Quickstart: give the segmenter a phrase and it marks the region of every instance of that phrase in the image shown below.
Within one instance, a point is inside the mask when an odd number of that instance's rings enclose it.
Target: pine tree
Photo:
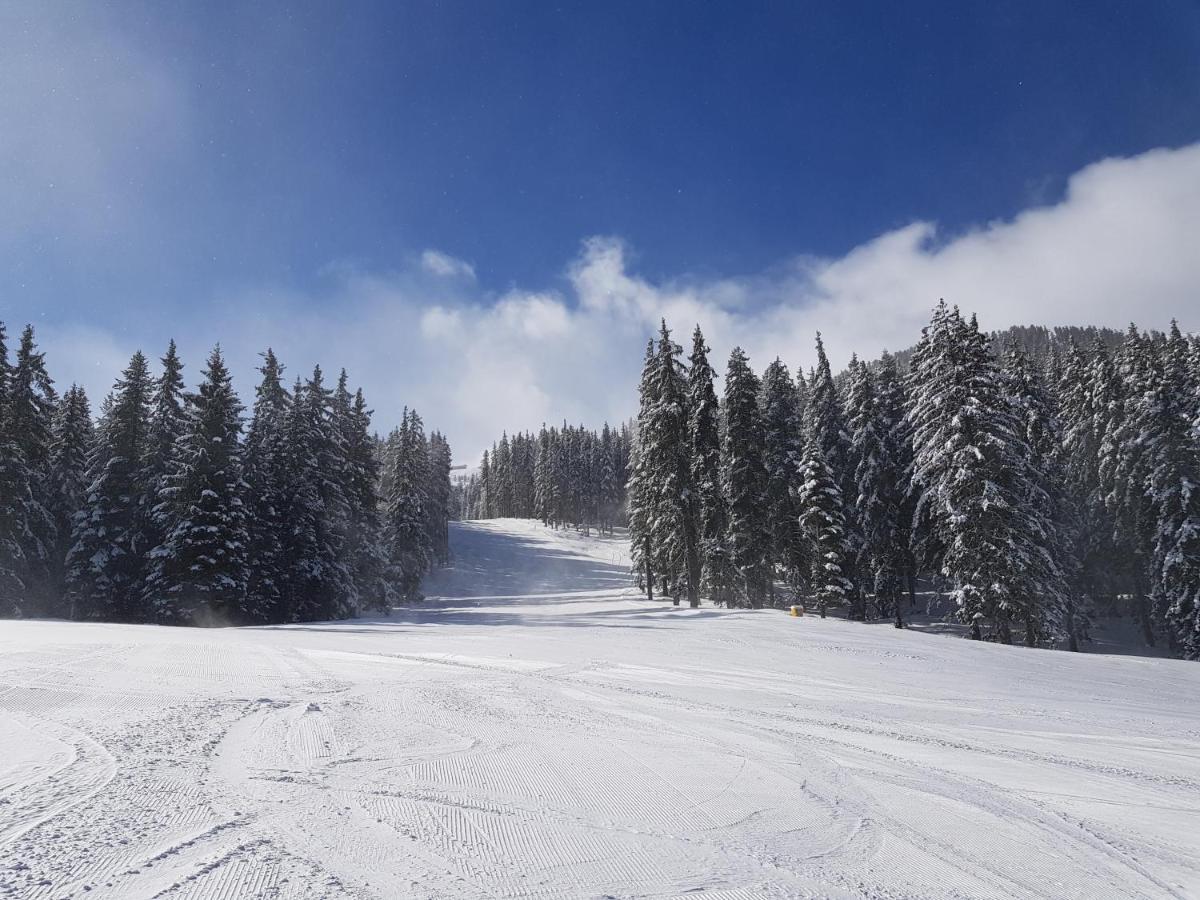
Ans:
[[[151,416],[142,480],[148,487],[147,508],[144,514],[145,538],[148,546],[157,547],[165,542],[169,526],[168,505],[160,502],[168,485],[168,477],[172,473],[179,440],[185,424],[183,366],[178,356],[175,342],[171,339],[165,355],[161,359],[162,373],[155,383],[155,388],[150,402]],[[155,597],[147,597],[148,603],[154,604]]]
[[[480,491],[476,518],[489,519],[494,517],[493,506],[491,495],[491,468],[489,451],[485,450],[480,464],[479,475]],[[399,432],[395,432],[398,441]],[[390,490],[387,496],[391,496]]]
[[[0,321],[0,499],[0,616],[19,616],[25,613],[29,606],[24,575],[26,568],[26,549],[30,545],[37,515],[29,470],[17,439],[17,433],[12,424],[11,394],[12,372],[9,364],[4,325]]]
[[[811,426],[801,464],[798,498],[801,510],[800,523],[810,543],[809,557],[812,566],[809,580],[822,619],[830,606],[840,607],[848,604],[855,595],[849,573],[853,550],[847,534],[844,500],[833,471],[826,461],[817,430]]]
[[[451,448],[441,432],[433,431],[429,440],[428,484],[426,490],[429,506],[427,515],[433,564],[445,566],[450,563],[450,551],[448,525],[451,515],[451,493],[452,489],[450,477],[452,458]],[[523,468],[520,513],[522,517],[529,517],[532,510],[532,485]],[[526,454],[526,446],[523,440],[521,454],[523,459]]]
[[[1200,658],[1200,453],[1193,434],[1194,390],[1190,380],[1187,342],[1173,320],[1168,339],[1159,352],[1161,359],[1150,391],[1142,398],[1140,421],[1145,424],[1140,439],[1146,449],[1148,477],[1146,487],[1155,513],[1150,577],[1152,603],[1166,625],[1173,650],[1189,658]]]
[[[907,548],[907,531],[902,526],[905,472],[900,433],[903,411],[894,359],[885,352],[877,381],[866,365],[860,365],[852,369],[848,403],[851,457],[856,460],[856,518],[859,523],[861,540],[853,569],[870,582],[879,614],[894,616],[896,627],[903,627],[901,600]],[[865,617],[865,608],[859,608],[859,617]]]
[[[290,611],[285,608],[286,573],[285,568],[285,551],[290,527],[287,518],[289,473],[286,468],[288,429],[292,399],[282,380],[284,369],[271,349],[267,349],[258,370],[263,377],[257,387],[253,413],[244,447],[244,476],[247,486],[247,558],[250,562],[246,606],[248,621],[262,623],[291,621]]]
[[[767,476],[765,496],[771,572],[769,592],[773,599],[775,574],[780,573],[794,592],[801,592],[807,579],[808,561],[805,554],[805,543],[799,524],[800,511],[795,496],[802,454],[801,427],[797,406],[798,393],[786,367],[778,358],[768,366],[763,375],[761,403],[764,436],[763,457]]]
[[[1061,462],[1064,496],[1068,517],[1072,556],[1078,561],[1074,584],[1076,594],[1085,595],[1095,600],[1118,593],[1112,562],[1114,556],[1112,519],[1105,506],[1100,477],[1100,452],[1106,428],[1112,385],[1112,369],[1107,347],[1098,341],[1089,359],[1072,340],[1061,355],[1054,393],[1062,434],[1056,453]]]
[[[386,545],[393,570],[393,578],[405,600],[411,602],[421,599],[420,588],[422,578],[429,568],[432,552],[428,538],[423,487],[426,483],[428,466],[419,416],[405,410],[388,462],[392,470],[392,494],[389,498],[385,525]]]
[[[854,489],[854,465],[850,455],[850,439],[847,429],[845,416],[820,333],[816,337],[817,364],[810,382],[807,404],[807,418],[811,432],[820,445],[826,463],[830,468],[844,496],[850,497]]]
[[[550,434],[543,422],[538,438],[535,465],[534,515],[548,527],[551,523],[553,504],[553,484],[552,479],[553,469],[551,455]]]
[[[290,605],[298,619],[337,619],[353,615],[357,601],[350,565],[345,552],[349,520],[349,505],[343,488],[345,452],[333,423],[333,391],[326,387],[322,370],[317,365],[294,399],[289,469],[292,475],[289,491],[294,512],[290,519],[292,526],[288,550],[293,561],[288,568],[291,574]]]
[[[597,485],[598,491],[597,514],[597,524],[604,531],[611,534],[618,514],[620,501],[617,471],[617,452],[615,435],[609,425],[605,422],[597,449]]]
[[[152,599],[157,621],[216,625],[247,621],[247,525],[243,500],[246,488],[242,473],[241,420],[242,405],[233,390],[231,378],[218,347],[209,355],[198,392],[188,396],[184,422],[159,499],[162,521],[166,528],[164,539],[151,553],[147,593]]]
[[[53,486],[51,481],[50,460],[53,424],[58,398],[46,369],[43,354],[37,350],[32,326],[26,326],[22,333],[7,389],[8,425],[28,480],[29,495],[22,517],[25,523],[20,574],[24,586],[23,611],[27,614],[39,614],[58,604],[58,598],[53,596],[56,580],[53,575],[54,553],[58,540],[52,509]]]
[[[1078,567],[1069,533],[1071,512],[1064,490],[1065,477],[1060,466],[1061,424],[1054,415],[1044,378],[1020,348],[1011,344],[1005,356],[1004,376],[1005,390],[1018,418],[1018,435],[1026,449],[1025,497],[1019,499],[1025,515],[1035,529],[1025,551],[1019,558],[1020,570],[1016,572],[1016,616],[1024,623],[1025,644],[1031,647],[1065,633],[1074,645],[1077,602],[1070,589]]]
[[[698,545],[701,567],[701,586],[715,605],[728,605],[731,601],[736,575],[726,544],[726,509],[721,480],[720,411],[714,387],[715,374],[708,360],[709,349],[698,325],[694,331],[692,352],[689,358],[688,389],[690,414],[688,427],[692,485],[695,493]]]
[[[1149,341],[1132,323],[1116,355],[1111,384],[1112,394],[1099,454],[1099,475],[1105,506],[1112,518],[1115,549],[1113,561],[1125,586],[1123,593],[1131,594],[1134,613],[1141,624],[1145,641],[1150,647],[1156,643],[1156,621],[1149,597],[1153,587],[1149,579],[1157,515],[1148,489],[1152,464],[1144,437],[1155,429],[1154,423],[1148,420],[1154,407],[1145,400],[1153,392],[1154,376],[1153,350]]]
[[[503,518],[512,516],[513,495],[512,484],[511,449],[506,431],[492,454],[491,478],[495,488],[492,498],[495,508],[495,516]]]
[[[654,396],[656,359],[654,340],[650,340],[647,345],[639,387],[639,400],[638,429],[633,443],[629,468],[630,473],[626,491],[628,499],[631,562],[639,584],[647,593],[648,599],[653,600],[654,581],[656,564],[652,530],[656,495],[651,464],[648,454],[643,452],[643,421],[649,418],[651,409],[657,400]]]
[[[762,455],[763,427],[758,402],[760,386],[741,348],[735,348],[731,354],[727,370],[723,401],[722,458],[722,489],[727,505],[726,533],[731,563],[739,577],[731,604],[761,609],[765,599],[769,574],[767,566],[768,526],[765,507],[766,473]]]
[[[144,557],[149,549],[145,517],[151,490],[145,482],[144,459],[149,442],[149,406],[152,384],[145,356],[137,351],[115,385],[113,393],[97,430],[96,441],[88,462],[86,500],[74,523],[72,546],[67,558],[68,602],[74,618],[126,622],[143,622],[152,620],[143,595]]]
[[[65,600],[67,592],[67,558],[71,547],[73,523],[86,501],[88,485],[88,461],[93,450],[95,435],[86,392],[73,384],[63,396],[56,416],[49,460],[50,482],[52,488],[50,512],[54,518],[56,541],[52,556],[52,604],[47,611],[53,616],[66,616],[70,613]]]
[[[941,572],[952,581],[961,619],[971,624],[973,637],[982,637],[985,622],[1000,641],[1010,644],[1012,623],[1035,615],[1033,585],[1051,584],[1053,567],[1046,564],[1052,541],[1039,487],[1028,463],[1032,452],[1024,439],[1022,422],[1003,385],[999,369],[973,319],[968,323],[941,302],[912,362],[914,391],[910,413],[914,446],[913,480],[922,490],[921,506],[944,548]]]
[[[637,560],[644,564],[644,548],[650,547],[652,567],[664,593],[671,595],[676,605],[684,595],[692,606],[698,606],[699,559],[688,447],[688,413],[685,372],[679,359],[681,348],[672,340],[664,320],[657,345],[649,348],[640,391],[640,409],[638,419],[639,469],[636,474],[637,504],[636,529],[630,535],[636,546]]]
[[[388,577],[388,562],[383,540],[378,487],[380,473],[370,432],[371,413],[360,388],[351,399],[346,395],[344,370],[335,397],[335,429],[340,432],[339,444],[345,456],[343,492],[348,506],[345,556],[348,562],[357,610],[390,611],[394,597],[391,583]]]

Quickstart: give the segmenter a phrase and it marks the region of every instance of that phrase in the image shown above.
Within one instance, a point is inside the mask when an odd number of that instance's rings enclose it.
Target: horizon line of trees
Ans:
[[[1146,334],[1132,326],[1113,350],[1115,335],[1092,328],[1092,345],[1080,348],[1072,331],[1033,330],[1043,347],[1031,354],[1012,339],[998,354],[976,323],[942,301],[903,370],[889,353],[870,366],[854,357],[843,376],[834,378],[819,333],[814,367],[793,377],[778,358],[758,377],[740,347],[732,351],[719,400],[703,334],[697,326],[686,364],[665,323],[646,349],[628,488],[628,515],[634,564],[640,584],[696,606],[703,595],[719,605],[754,608],[807,600],[823,614],[831,606],[845,607],[850,618],[892,617],[903,627],[903,595],[914,597],[918,578],[933,578],[948,590],[973,638],[1076,648],[1094,609],[1128,612],[1139,620],[1147,643],[1164,640],[1175,655],[1200,658],[1200,340],[1184,338],[1174,321],[1167,334]]]
[[[483,453],[479,468],[465,480],[463,500],[464,518],[481,519],[504,517],[540,519],[545,525],[555,528],[570,526],[588,532],[592,528],[611,534],[615,526],[624,525],[629,460],[633,433],[629,423],[615,429],[607,423],[598,431],[563,423],[562,428],[542,426],[537,435],[527,432],[503,436]]]
[[[395,601],[419,599],[421,579],[432,566],[448,562],[447,522],[451,505],[450,446],[437,431],[426,437],[420,415],[405,408],[401,423],[384,439],[370,431],[371,414],[361,390],[350,392],[345,369],[330,388],[320,367],[288,388],[283,366],[269,348],[264,354],[248,426],[219,346],[208,356],[198,389],[188,392],[174,341],[170,342],[156,377],[141,351],[134,354],[93,421],[87,394],[75,384],[59,397],[28,325],[10,365],[4,325],[0,322],[0,616],[51,616],[96,621],[207,625],[312,621],[389,610]]]

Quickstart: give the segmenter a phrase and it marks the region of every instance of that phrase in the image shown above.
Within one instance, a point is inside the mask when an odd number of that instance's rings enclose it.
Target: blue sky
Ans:
[[[1194,275],[1184,230],[1196,233],[1193,143],[1200,139],[1200,7],[1193,3],[376,3],[39,4],[0,2],[0,320],[38,325],[60,380],[81,379],[96,393],[135,346],[155,353],[174,334],[194,356],[219,339],[229,346],[247,395],[255,342],[283,347],[296,368],[347,365],[366,385],[386,426],[412,401],[472,454],[509,412],[508,428],[564,416],[592,419],[626,414],[647,321],[666,311],[707,322],[759,351],[803,364],[813,327],[837,328],[833,347],[870,353],[911,342],[915,311],[885,301],[918,292],[925,310],[944,292],[997,328],[1017,314],[1050,322],[1179,315]],[[578,353],[506,366],[484,339],[499,331],[506,352],[528,355],[575,336],[604,343],[582,357],[611,380],[581,374]],[[1159,308],[1129,297],[1069,294],[1086,280],[1153,287]],[[1087,275],[1070,268],[1117,252],[1126,268]],[[1133,238],[1166,234],[1154,273]],[[1076,253],[1047,264],[1048,242]],[[886,307],[862,318],[864,292]],[[773,317],[804,313],[785,333]],[[996,247],[1031,248],[1001,258]]]

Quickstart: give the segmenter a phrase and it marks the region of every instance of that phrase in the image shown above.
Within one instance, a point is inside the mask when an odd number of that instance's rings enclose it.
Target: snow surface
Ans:
[[[429,602],[386,618],[287,627],[205,630],[47,622],[0,622],[0,897],[673,897],[1200,897],[1200,666],[1171,660],[1031,651],[831,619],[650,605],[630,591],[624,541],[552,532],[524,521],[453,525],[454,567],[431,580]]]

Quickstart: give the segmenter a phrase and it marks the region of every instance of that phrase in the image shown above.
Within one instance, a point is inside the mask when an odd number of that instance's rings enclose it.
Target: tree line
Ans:
[[[835,379],[818,333],[815,366],[793,376],[778,358],[757,376],[740,347],[731,353],[719,399],[704,337],[697,327],[686,362],[664,321],[659,337],[647,345],[628,487],[628,515],[634,563],[642,586],[697,605],[703,596],[723,606],[755,608],[804,600],[822,612],[839,605],[854,619],[890,616],[902,628],[905,596],[913,598],[919,579],[932,579],[949,592],[973,638],[1047,646],[1064,640],[1074,650],[1095,610],[1127,612],[1139,620],[1147,643],[1165,641],[1176,655],[1200,658],[1200,340],[1185,337],[1174,322],[1167,334],[1146,334],[1133,326],[1114,348],[1111,333],[1097,333],[1082,347],[1071,333],[1036,332],[1043,345],[1031,354],[1014,338],[1000,348],[969,318],[942,302],[903,367],[888,353],[871,365],[856,359]]]
[[[219,347],[208,356],[197,390],[186,391],[181,361],[172,340],[155,376],[141,351],[134,354],[93,421],[87,395],[74,385],[59,397],[30,327],[25,327],[10,365],[5,328],[0,322],[0,615],[53,616],[85,620],[177,624],[277,623],[346,617],[419,597],[421,578],[432,566],[448,561],[447,524],[450,502],[450,447],[437,431],[427,437],[419,414],[405,409],[401,424],[384,439],[370,432],[371,412],[360,389],[351,393],[344,369],[331,387],[318,365],[308,378],[285,384],[284,367],[270,349],[264,352],[249,425]]]
[[[481,519],[500,517],[535,518],[554,528],[570,526],[587,530],[611,531],[625,522],[626,486],[632,436],[628,424],[616,429],[606,423],[599,432],[564,423],[562,428],[542,426],[538,434],[518,433],[511,438],[506,433],[482,457],[479,469],[466,480],[463,503],[466,518]]]

